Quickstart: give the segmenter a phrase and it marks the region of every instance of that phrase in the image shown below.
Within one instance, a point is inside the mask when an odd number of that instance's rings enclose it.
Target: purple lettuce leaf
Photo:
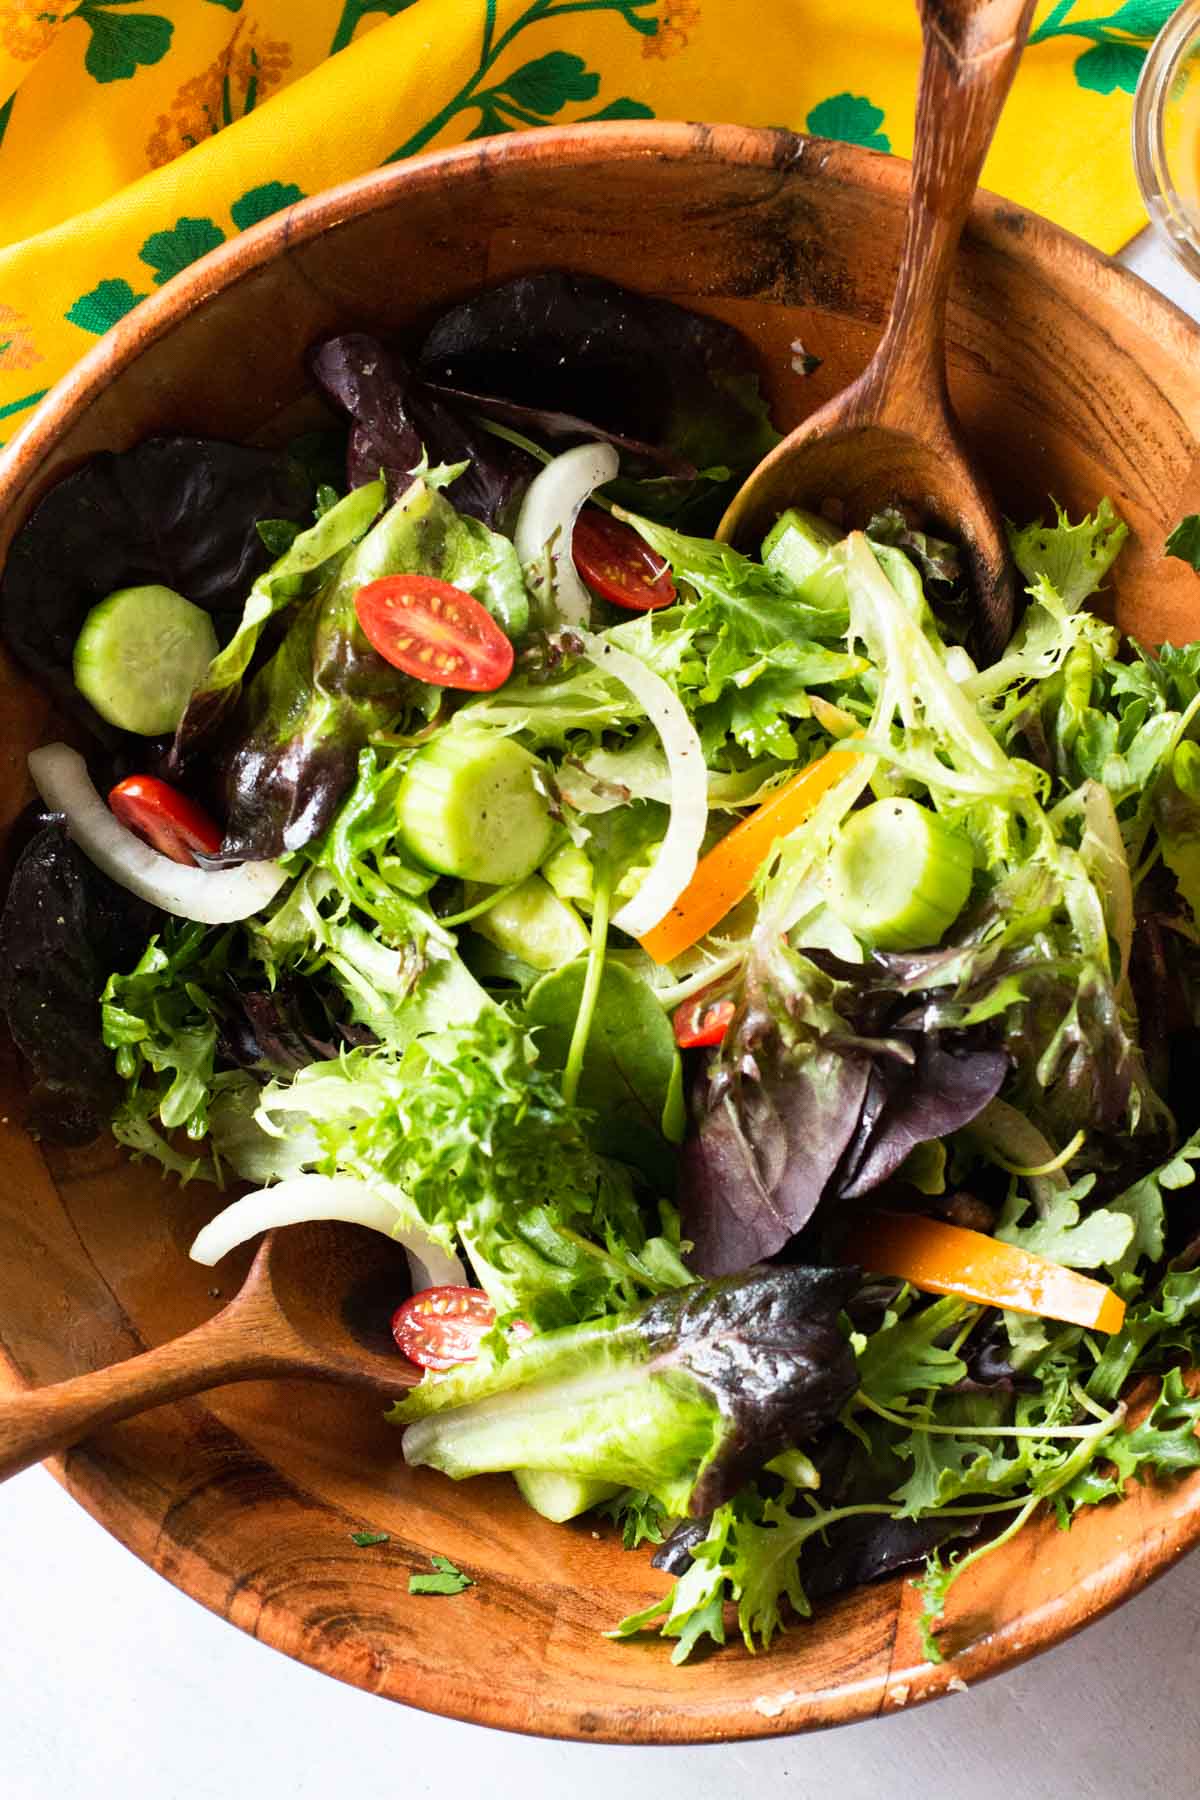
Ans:
[[[72,1142],[88,1141],[114,1112],[122,1094],[112,1055],[102,1040],[100,996],[111,971],[134,966],[164,915],[106,877],[67,836],[65,825],[59,821],[43,826],[25,845],[14,869],[0,920],[0,1004],[14,1042],[38,1081],[34,1094],[35,1121],[45,1135]]]
[[[256,529],[259,520],[284,518],[298,523],[312,517],[313,488],[298,464],[284,454],[197,438],[150,438],[127,452],[98,454],[48,491],[15,539],[0,579],[0,633],[18,660],[34,674],[55,700],[109,747],[127,737],[100,719],[75,688],[72,672],[73,649],[87,612],[102,598],[123,587],[157,583],[168,586],[211,613],[222,642],[235,628],[248,588],[272,560]]]
[[[983,1047],[947,1047],[931,1034],[910,1037],[916,1056],[912,1065],[894,1057],[876,1058],[872,1078],[883,1088],[882,1101],[865,1141],[844,1162],[835,1186],[844,1199],[861,1197],[894,1175],[916,1145],[946,1136],[970,1123],[999,1092],[1011,1065],[1005,1051]]]
[[[310,366],[319,387],[352,421],[347,456],[347,482],[351,489],[385,474],[390,499],[405,489],[425,455],[431,465],[469,460],[470,467],[449,487],[448,495],[457,510],[494,527],[512,526],[520,499],[539,467],[531,456],[472,422],[461,408],[450,406],[414,372],[401,353],[365,333],[347,333],[323,342],[311,353]]]
[[[683,1151],[680,1198],[683,1235],[693,1243],[689,1264],[703,1275],[721,1274],[779,1253],[808,1223],[823,1200],[861,1198],[894,1175],[917,1144],[946,1136],[968,1124],[995,1097],[1009,1070],[1009,1058],[979,1031],[942,1038],[893,1024],[888,1015],[911,1010],[908,995],[883,992],[877,971],[868,972],[859,986],[830,972],[829,964],[851,978],[856,969],[825,957],[824,965],[781,946],[751,956],[738,1012],[722,1045],[710,1055],[692,1093],[693,1129]]]
[[[733,326],[667,301],[632,292],[595,276],[550,270],[516,277],[470,298],[444,315],[432,328],[421,349],[417,367],[424,379],[468,393],[519,402],[525,406],[586,421],[606,432],[664,450],[700,471],[719,464],[736,470],[754,465],[777,440],[759,390],[757,364],[748,342]]]

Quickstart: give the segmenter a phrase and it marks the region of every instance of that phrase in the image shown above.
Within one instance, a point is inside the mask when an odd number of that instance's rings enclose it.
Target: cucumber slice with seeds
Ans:
[[[500,886],[524,880],[544,860],[554,831],[545,799],[535,784],[538,761],[513,740],[480,732],[451,730],[434,740],[411,760],[397,796],[397,826],[400,837],[414,857],[439,873]]]
[[[129,732],[153,738],[174,731],[191,693],[220,648],[210,614],[163,585],[148,585],[117,590],[89,611],[74,648],[73,673],[77,689],[106,721]]]
[[[839,918],[866,944],[882,950],[922,949],[936,945],[965,905],[972,883],[973,853],[970,841],[929,809],[908,798],[880,800],[853,813],[842,828],[830,859],[828,882],[830,905]]]

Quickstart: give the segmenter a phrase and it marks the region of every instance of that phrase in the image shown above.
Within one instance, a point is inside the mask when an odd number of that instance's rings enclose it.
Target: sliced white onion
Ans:
[[[610,443],[582,444],[557,456],[536,476],[525,495],[514,534],[514,544],[528,583],[537,589],[548,552],[555,605],[562,620],[569,625],[586,626],[590,620],[591,598],[575,570],[572,553],[573,530],[580,511],[593,491],[616,477],[619,467],[618,453]]]
[[[977,675],[978,669],[970,655],[962,646],[953,644],[946,647],[944,657],[944,666],[951,680],[960,686]]]
[[[636,894],[613,917],[612,924],[634,937],[644,936],[670,909],[695,872],[708,818],[707,775],[700,739],[680,700],[668,684],[639,658],[597,634],[581,633],[586,653],[593,662],[629,689],[659,734],[667,759],[670,777],[670,816],[667,831],[646,877]]]
[[[354,1177],[304,1174],[252,1192],[229,1205],[201,1230],[191,1248],[191,1259],[210,1267],[249,1238],[276,1227],[320,1220],[339,1220],[376,1230],[401,1244],[407,1253],[414,1292],[432,1286],[466,1284],[466,1272],[460,1260],[437,1244],[427,1233],[403,1223],[395,1206],[383,1192]]]
[[[174,915],[205,924],[232,923],[260,912],[288,878],[280,864],[269,861],[247,862],[230,869],[210,870],[178,864],[156,851],[118,821],[94,787],[82,755],[59,742],[36,749],[28,756],[29,773],[46,806],[65,815],[69,834],[91,861],[121,886]]]

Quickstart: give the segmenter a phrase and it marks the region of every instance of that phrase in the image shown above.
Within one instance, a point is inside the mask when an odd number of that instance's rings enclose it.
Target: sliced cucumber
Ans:
[[[594,892],[594,876],[591,863],[583,851],[569,840],[559,846],[547,859],[541,872],[557,896],[563,901],[582,903],[586,911],[591,911]]]
[[[797,508],[790,508],[782,514],[764,540],[761,553],[764,564],[797,584],[814,573],[840,535],[830,523],[817,515]]]
[[[534,874],[473,922],[473,929],[500,949],[514,955],[538,971],[552,971],[588,953],[589,937],[576,911],[561,900],[540,874]]]
[[[830,859],[828,881],[830,905],[838,916],[866,944],[882,950],[919,949],[936,945],[964,906],[972,884],[973,854],[969,839],[945,823],[935,812],[908,798],[888,798],[853,813],[842,828]]]
[[[219,649],[210,614],[165,586],[149,585],[118,590],[90,609],[74,648],[73,673],[77,689],[106,721],[124,730],[151,737],[174,731],[193,690]]]
[[[424,865],[440,873],[499,886],[523,880],[536,869],[547,853],[553,828],[546,801],[535,784],[537,760],[513,740],[481,732],[449,730],[418,752],[409,765],[397,795],[397,828],[406,848]]]
[[[534,1469],[518,1469],[513,1471],[514,1479],[522,1496],[533,1510],[554,1523],[564,1523],[617,1494],[620,1490],[617,1484],[566,1474]]]

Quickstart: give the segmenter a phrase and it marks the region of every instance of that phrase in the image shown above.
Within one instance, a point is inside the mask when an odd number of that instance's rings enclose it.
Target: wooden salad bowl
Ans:
[[[267,1643],[362,1688],[459,1719],[566,1738],[685,1743],[784,1733],[876,1715],[995,1673],[1055,1643],[1145,1585],[1200,1539],[1200,1474],[1085,1511],[1067,1533],[1046,1517],[966,1574],[953,1593],[940,1667],[922,1657],[913,1588],[899,1577],[836,1599],[753,1658],[738,1645],[679,1668],[656,1641],[610,1642],[601,1630],[660,1594],[668,1581],[591,1520],[553,1527],[527,1510],[506,1477],[459,1484],[401,1465],[398,1438],[371,1397],[297,1382],[231,1386],[109,1429],[51,1465],[67,1489],[121,1541],[175,1584]],[[52,393],[0,457],[0,553],[48,486],[83,458],[168,430],[280,442],[306,417],[304,349],[324,333],[416,325],[484,283],[547,265],[589,271],[730,320],[758,347],[778,425],[787,429],[849,382],[873,351],[894,281],[909,170],[903,161],[782,132],[651,123],[547,130],[423,157],[297,204],[200,260],[115,327]],[[1163,536],[1182,513],[1200,508],[1200,330],[1137,279],[1039,218],[983,194],[971,213],[949,311],[950,389],[969,442],[1008,513],[1024,521],[1057,500],[1077,514],[1108,493],[1133,528],[1107,603],[1142,641],[1200,636],[1200,580],[1182,562],[1162,560]],[[0,1095],[0,1382],[39,1385],[97,1367],[183,1332],[216,1310],[242,1277],[250,1252],[213,1272],[188,1261],[187,1245],[218,1200],[203,1184],[180,1189],[106,1142],[59,1150],[26,1134],[24,1080],[9,1050]],[[25,752],[55,733],[48,700],[7,664],[0,688],[0,823],[6,829],[29,797]],[[453,1559],[476,1583],[454,1598],[410,1597],[406,1578],[436,1551]],[[391,1534],[384,1546],[357,1549],[349,1534],[362,1527]]]

